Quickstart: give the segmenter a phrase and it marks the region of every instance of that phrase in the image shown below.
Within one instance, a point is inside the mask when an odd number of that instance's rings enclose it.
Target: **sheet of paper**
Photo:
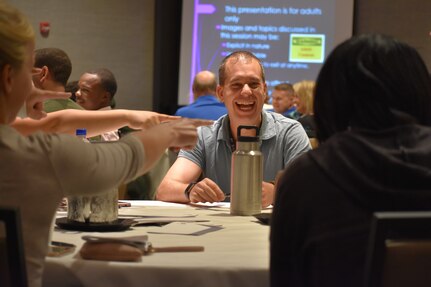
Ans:
[[[173,222],[158,228],[150,229],[147,233],[167,234],[184,235],[193,235],[195,236],[200,235],[219,230],[224,228],[219,225],[214,225],[202,224],[186,222]]]
[[[137,223],[132,224],[134,225],[132,226],[145,225],[155,225],[160,224],[158,225],[168,224],[174,222],[182,223],[189,222],[209,222],[209,220],[202,219],[186,218],[170,218],[166,217],[168,218],[130,218]]]

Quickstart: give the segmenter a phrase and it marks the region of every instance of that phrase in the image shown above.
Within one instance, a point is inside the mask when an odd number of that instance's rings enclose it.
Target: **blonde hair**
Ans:
[[[306,115],[307,114],[312,114],[313,112],[314,93],[315,83],[314,81],[310,81],[304,80],[294,84],[293,87],[297,96],[299,100],[303,105],[305,109],[305,110],[302,114]]]
[[[34,40],[34,31],[27,19],[22,13],[15,8],[1,1],[0,2],[0,69],[1,69],[8,64],[15,68],[21,68],[27,56],[26,45]]]

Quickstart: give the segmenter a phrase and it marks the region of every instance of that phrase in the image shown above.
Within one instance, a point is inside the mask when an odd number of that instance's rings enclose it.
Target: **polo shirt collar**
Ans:
[[[274,122],[274,119],[270,112],[262,111],[262,122],[260,136],[261,140],[267,140],[271,138],[276,136],[276,128],[275,130],[276,125],[273,123],[270,122]]]

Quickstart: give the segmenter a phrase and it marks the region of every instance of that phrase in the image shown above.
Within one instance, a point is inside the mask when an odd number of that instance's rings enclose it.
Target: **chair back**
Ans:
[[[21,224],[19,210],[15,208],[5,207],[0,207],[0,286],[5,287],[27,287],[27,278],[23,243],[21,231]]]
[[[413,286],[417,287],[426,286],[431,286],[431,212],[376,212],[373,216],[369,241],[367,259],[365,271],[365,287],[402,287]]]

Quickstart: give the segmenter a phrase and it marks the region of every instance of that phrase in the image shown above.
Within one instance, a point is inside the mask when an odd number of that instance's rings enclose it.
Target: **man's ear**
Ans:
[[[110,107],[112,98],[111,96],[111,93],[106,91],[105,91],[102,96],[102,100],[104,104],[105,103],[108,107],[108,104]]]
[[[1,85],[2,89],[5,94],[9,94],[12,92],[13,76],[13,69],[11,65],[9,64],[5,64],[1,70]]]
[[[110,92],[106,92],[108,91],[104,92],[103,97],[103,99],[107,99],[110,100],[111,99],[111,95]]]
[[[47,66],[43,66],[41,69],[40,76],[40,82],[42,83],[49,78],[50,71],[48,67]]]
[[[216,92],[217,97],[219,100],[219,101],[224,103],[223,87],[219,85],[217,85]]]

